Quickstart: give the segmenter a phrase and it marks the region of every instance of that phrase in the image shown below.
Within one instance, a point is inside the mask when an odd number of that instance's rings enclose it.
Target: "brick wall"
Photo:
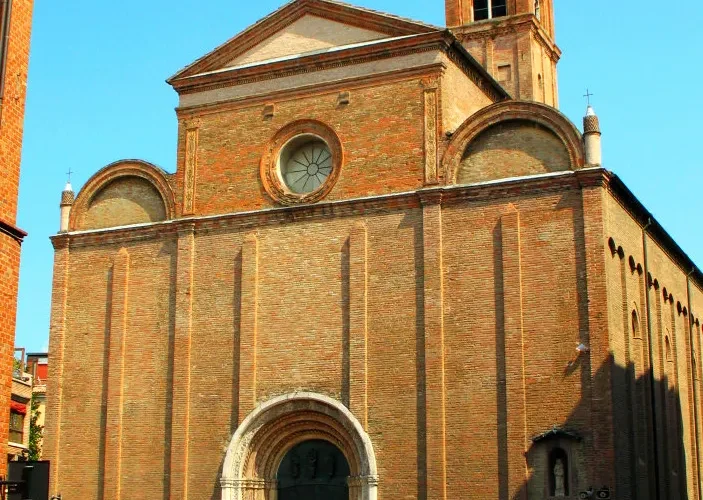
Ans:
[[[114,181],[103,188],[91,201],[87,211],[79,223],[80,227],[86,229],[93,229],[131,224],[161,221],[166,218],[166,212],[163,200],[157,189],[146,180],[134,177],[125,177]]]
[[[16,220],[23,124],[33,2],[29,0],[14,0],[12,4],[11,20],[6,63],[5,88],[2,103],[2,114],[0,118],[0,220],[12,228]],[[0,314],[2,318],[0,324],[0,475],[5,472],[9,419],[9,405],[11,386],[11,372],[14,343],[20,244],[16,239],[3,232],[0,235]]]
[[[493,126],[480,134],[467,149],[457,174],[457,183],[471,183],[497,179],[569,170],[570,161],[569,154],[563,143],[550,131],[533,123],[522,121],[510,121]]]
[[[613,197],[607,201],[606,235],[611,238],[614,251],[607,254],[608,310],[610,336],[615,365],[624,368],[615,384],[620,390],[613,396],[618,405],[616,426],[627,431],[617,434],[619,485],[623,489],[634,482],[646,498],[654,498],[658,483],[660,498],[700,498],[700,449],[701,440],[700,373],[700,312],[703,306],[699,284],[687,278],[688,271],[677,264],[662,246],[650,236],[646,236],[646,259],[643,243],[643,226]],[[633,314],[638,318],[639,332],[633,325]],[[655,459],[658,465],[659,477],[655,475]],[[692,360],[694,356],[699,366],[694,366]],[[667,355],[667,338],[671,352]],[[657,442],[652,441],[656,431]]]
[[[580,190],[565,188],[556,193],[534,192],[443,203],[439,227],[441,240],[424,240],[423,227],[431,221],[417,201],[388,202],[367,215],[316,214],[311,219],[283,225],[273,219],[251,228],[248,215],[195,228],[190,313],[182,309],[173,232],[152,236],[146,241],[75,240],[70,249],[65,322],[60,460],[58,486],[66,498],[98,498],[99,492],[120,490],[123,498],[147,498],[172,493],[168,472],[184,466],[190,499],[205,499],[217,494],[224,452],[241,419],[257,404],[291,391],[308,390],[327,394],[353,407],[350,397],[360,382],[349,364],[355,331],[350,292],[356,286],[349,268],[359,248],[348,240],[360,222],[367,230],[368,428],[379,466],[381,497],[434,498],[438,493],[421,471],[438,466],[433,458],[438,450],[427,447],[437,417],[427,399],[438,394],[428,365],[427,300],[429,246],[441,241],[444,320],[443,324],[446,407],[446,498],[460,498],[466,491],[493,497],[503,488],[516,492],[529,486],[523,455],[531,437],[564,422],[582,435],[590,435],[590,376],[586,364],[565,375],[565,369],[580,339],[584,313],[578,298],[585,296],[583,249],[585,245]],[[172,417],[170,406],[182,389],[189,393],[188,452],[169,446],[187,430]],[[172,374],[184,363],[173,336],[190,315],[189,383]],[[574,458],[574,487],[587,487],[590,470]],[[245,246],[255,234],[258,272],[251,273],[252,252]],[[251,299],[239,290],[257,289],[255,313],[247,307]],[[574,446],[573,457],[587,454],[588,449]],[[85,282],[91,282],[91,295],[80,292]],[[119,482],[114,472],[119,462],[123,479]],[[256,328],[256,343],[251,345],[251,328]],[[537,492],[541,486],[532,479],[529,485]],[[52,333],[52,358],[58,348]]]
[[[418,124],[423,122],[422,89],[417,79],[352,89],[350,106],[337,106],[338,91],[309,96],[300,96],[275,102],[274,117],[268,121],[262,117],[262,105],[246,106],[205,114],[194,115],[201,121],[198,134],[196,189],[194,199],[194,212],[199,215],[225,213],[268,208],[276,206],[262,189],[259,170],[262,152],[279,129],[292,121],[304,118],[324,122],[336,132],[344,146],[345,158],[342,174],[327,199],[336,200],[362,195],[368,196],[415,189],[424,183],[423,131]],[[180,176],[184,173],[186,127],[181,125],[179,135]],[[179,177],[178,195],[182,196],[182,177]]]

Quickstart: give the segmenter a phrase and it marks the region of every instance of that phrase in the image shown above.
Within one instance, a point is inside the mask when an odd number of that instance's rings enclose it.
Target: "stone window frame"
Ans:
[[[341,140],[333,128],[324,123],[316,120],[300,120],[288,124],[276,132],[266,145],[260,162],[260,176],[264,189],[273,200],[283,205],[294,205],[310,203],[314,203],[326,197],[333,188],[338,180],[345,161],[344,151]],[[332,170],[321,186],[309,193],[293,193],[286,185],[281,176],[279,168],[279,159],[286,145],[299,136],[312,136],[318,138],[326,143],[332,155]]]

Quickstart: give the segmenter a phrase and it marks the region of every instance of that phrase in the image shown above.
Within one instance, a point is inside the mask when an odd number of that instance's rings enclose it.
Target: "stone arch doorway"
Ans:
[[[287,452],[280,464],[276,475],[277,485],[277,500],[349,500],[349,490],[347,482],[350,472],[349,465],[343,453],[333,444],[323,440],[309,440],[298,443]]]
[[[261,404],[245,418],[235,433],[228,447],[221,478],[222,500],[289,500],[279,496],[279,473],[291,451],[304,448],[308,442],[325,443],[325,450],[337,449],[348,466],[348,473],[341,481],[346,483],[346,488],[341,490],[347,495],[344,500],[376,500],[378,479],[374,452],[370,439],[358,421],[348,409],[337,400],[317,393],[301,392],[280,396]],[[282,486],[286,487],[285,478],[281,476]]]

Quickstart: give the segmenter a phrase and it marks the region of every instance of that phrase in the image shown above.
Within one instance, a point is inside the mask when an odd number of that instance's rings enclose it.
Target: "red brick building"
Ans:
[[[62,198],[62,232],[52,238],[55,253],[45,456],[52,460],[52,490],[66,499],[395,499],[700,498],[700,354],[703,275],[615,175],[601,167],[599,121],[589,108],[582,133],[558,111],[553,13],[551,0],[446,0],[448,30],[328,0],[294,0],[174,75],[169,81],[179,95],[178,161],[173,175],[141,160],[123,160],[98,170],[76,197],[67,189]]]
[[[29,0],[3,0],[0,4],[0,278],[0,475],[4,474],[6,467],[12,381],[12,373],[19,270],[20,246],[26,233],[16,226],[17,205],[28,63],[33,2]]]

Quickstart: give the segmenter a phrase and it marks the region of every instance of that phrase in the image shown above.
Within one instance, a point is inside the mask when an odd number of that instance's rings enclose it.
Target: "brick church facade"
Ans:
[[[179,94],[177,164],[173,175],[141,159],[118,161],[99,170],[77,194],[63,192],[61,232],[52,238],[55,251],[45,456],[52,461],[51,491],[66,499],[326,500],[619,498],[700,499],[701,389],[700,357],[703,275],[615,175],[601,167],[598,120],[590,108],[581,133],[558,109],[552,0],[446,0],[448,30],[329,0],[294,0],[174,75],[169,82]]]
[[[0,475],[4,475],[7,461],[12,381],[20,255],[21,244],[26,234],[16,223],[24,116],[33,4],[33,0],[5,0],[0,3]]]

